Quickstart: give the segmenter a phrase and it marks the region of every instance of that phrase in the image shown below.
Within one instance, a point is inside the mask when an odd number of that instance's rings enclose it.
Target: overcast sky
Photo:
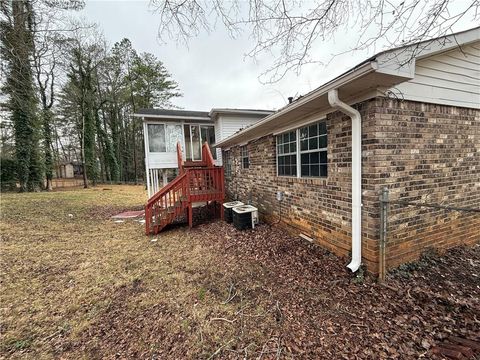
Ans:
[[[188,47],[174,43],[161,44],[156,36],[160,17],[149,12],[148,1],[94,1],[88,0],[82,14],[87,20],[98,23],[110,45],[125,37],[129,38],[137,51],[153,53],[163,62],[175,81],[177,81],[184,96],[174,100],[174,104],[185,109],[207,111],[214,107],[270,109],[277,109],[285,105],[288,96],[298,96],[316,88],[326,81],[342,73],[363,60],[374,52],[352,53],[337,58],[326,67],[318,64],[305,66],[300,75],[292,73],[278,83],[262,85],[257,77],[271,64],[266,58],[256,60],[244,56],[254,45],[246,36],[233,40],[223,27],[218,27],[213,33],[201,35],[190,42]],[[316,49],[321,60],[327,62],[333,54],[347,49],[353,44],[355,32],[351,30],[350,34],[338,34],[335,41],[318,45]],[[464,24],[461,29],[468,28],[468,24]],[[382,50],[380,43],[377,50]]]

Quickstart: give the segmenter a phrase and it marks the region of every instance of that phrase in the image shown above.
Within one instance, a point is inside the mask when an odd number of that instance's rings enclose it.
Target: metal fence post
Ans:
[[[380,197],[380,230],[379,253],[379,280],[384,282],[385,278],[386,267],[385,260],[385,249],[387,238],[388,211],[389,194],[387,186],[382,189]]]

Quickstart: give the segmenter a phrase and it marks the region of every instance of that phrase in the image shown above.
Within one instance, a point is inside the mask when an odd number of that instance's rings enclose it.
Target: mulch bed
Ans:
[[[256,229],[242,232],[223,222],[216,222],[193,229],[206,245],[217,249],[225,255],[223,265],[231,272],[234,285],[239,288],[248,288],[249,282],[258,281],[263,284],[263,288],[277,321],[260,356],[295,355],[304,358],[444,358],[449,355],[439,350],[458,343],[454,339],[467,339],[477,344],[480,340],[480,245],[473,248],[457,248],[440,257],[434,254],[428,254],[415,264],[402,267],[391,274],[385,285],[377,283],[376,279],[368,276],[361,278],[352,276],[344,269],[348,259],[341,260],[322,249],[299,238],[293,238],[279,228],[261,224]],[[257,264],[262,271],[257,280],[242,276],[243,266],[252,262]],[[234,358],[240,356],[242,345],[237,345],[237,352],[222,351],[222,355]],[[251,301],[266,301],[264,296],[251,295]],[[471,350],[478,355],[480,351],[472,345]],[[466,352],[457,358],[468,358]]]

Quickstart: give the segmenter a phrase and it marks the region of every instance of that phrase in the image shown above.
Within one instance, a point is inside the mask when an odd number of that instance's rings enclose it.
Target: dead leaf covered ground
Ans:
[[[48,193],[2,194],[1,243],[1,357],[29,359],[50,358],[147,358],[151,359],[272,358],[338,359],[365,358],[437,358],[431,348],[453,336],[479,341],[480,320],[480,248],[458,248],[441,257],[430,254],[414,265],[406,266],[391,275],[385,287],[369,277],[355,278],[345,270],[346,259],[341,259],[301,239],[293,238],[277,227],[262,224],[253,231],[240,232],[222,222],[201,225],[191,230],[182,226],[173,228],[151,239],[145,236],[142,224],[134,221],[115,223],[109,217],[121,211],[141,208],[146,196],[141,186],[109,186],[107,191],[101,188]]]

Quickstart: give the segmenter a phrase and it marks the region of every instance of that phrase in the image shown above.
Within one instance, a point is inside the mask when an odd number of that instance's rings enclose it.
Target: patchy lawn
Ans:
[[[275,227],[261,225],[254,231],[238,232],[227,224],[216,222],[189,230],[185,226],[171,229],[152,239],[144,236],[144,225],[134,221],[115,223],[110,216],[121,211],[141,208],[146,196],[141,186],[109,186],[104,188],[46,193],[2,195],[1,242],[1,354],[8,358],[154,358],[159,359],[208,358],[403,358],[434,357],[431,347],[454,335],[478,341],[480,322],[480,247],[453,250],[444,257],[428,256],[417,264],[397,271],[383,287],[367,276],[364,280],[353,278],[345,269],[346,259],[340,259],[315,246],[289,236]]]

